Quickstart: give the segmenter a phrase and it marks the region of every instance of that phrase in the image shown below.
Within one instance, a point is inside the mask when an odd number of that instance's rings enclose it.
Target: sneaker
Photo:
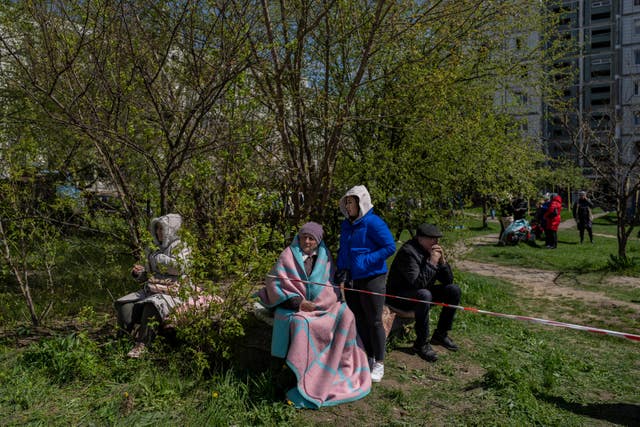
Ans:
[[[373,367],[371,371],[371,378],[372,382],[380,382],[384,375],[384,367],[383,363],[379,362],[374,362]]]
[[[451,351],[456,351],[458,350],[458,346],[451,340],[451,338],[446,335],[434,334],[430,341],[431,344],[438,345],[442,346]]]
[[[141,342],[137,343],[136,343],[134,347],[128,352],[127,356],[131,358],[140,358],[146,351],[147,350],[145,344]]]
[[[412,349],[419,357],[429,362],[433,362],[437,361],[438,357],[437,353],[432,348],[429,343],[427,343],[422,345],[417,345],[415,343]]]

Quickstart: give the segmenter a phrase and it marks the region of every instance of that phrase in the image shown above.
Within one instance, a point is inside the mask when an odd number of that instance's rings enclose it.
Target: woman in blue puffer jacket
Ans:
[[[354,186],[340,199],[340,209],[346,219],[341,223],[340,247],[338,252],[336,282],[342,286],[383,294],[386,292],[387,259],[395,252],[395,242],[393,236],[386,223],[374,213],[370,195],[365,186]],[[382,321],[382,315],[385,297],[380,295],[372,295],[360,292],[347,291],[345,295],[347,303],[355,316],[358,333],[363,343],[370,362],[372,381],[379,382],[384,374],[384,362],[386,337]]]

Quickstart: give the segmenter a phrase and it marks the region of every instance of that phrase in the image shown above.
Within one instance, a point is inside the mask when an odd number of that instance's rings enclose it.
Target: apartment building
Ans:
[[[561,37],[575,44],[575,49],[571,55],[557,62],[555,67],[570,67],[574,68],[573,84],[565,87],[563,96],[572,106],[571,124],[576,126],[580,118],[587,120],[595,127],[605,132],[611,130],[628,158],[636,155],[640,139],[640,0],[566,0],[554,8],[561,15],[560,24]],[[578,159],[564,121],[559,117],[553,117],[543,123],[542,135],[548,154],[553,157],[568,156]]]

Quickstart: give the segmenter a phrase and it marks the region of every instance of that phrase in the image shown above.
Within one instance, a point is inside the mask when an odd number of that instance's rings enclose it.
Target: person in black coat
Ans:
[[[527,201],[520,197],[514,199],[512,203],[514,221],[520,220],[522,219],[526,219],[528,208]]]
[[[592,230],[593,218],[592,210],[594,206],[591,200],[589,200],[585,191],[579,191],[579,199],[573,204],[572,211],[573,216],[576,222],[580,237],[580,243],[583,243],[585,230],[586,228],[591,243],[593,243],[593,234]]]
[[[461,297],[461,289],[453,283],[453,274],[451,268],[447,262],[442,247],[437,243],[442,234],[436,225],[422,224],[417,229],[415,237],[404,244],[396,255],[390,269],[387,282],[387,294],[419,300],[415,302],[391,297],[387,297],[386,303],[392,307],[407,311],[412,309],[415,314],[415,325],[416,339],[413,349],[420,357],[430,362],[437,361],[437,354],[429,344],[440,345],[451,351],[455,351],[459,348],[448,335],[448,331],[452,329],[456,308],[442,307],[437,326],[429,343],[429,330],[429,311],[431,307],[430,301],[442,302],[453,305],[458,305]]]

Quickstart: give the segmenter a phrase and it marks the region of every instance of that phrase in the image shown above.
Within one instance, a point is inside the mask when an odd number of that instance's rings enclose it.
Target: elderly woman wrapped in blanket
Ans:
[[[257,293],[263,306],[275,310],[271,352],[273,356],[283,358],[296,376],[298,385],[287,392],[287,398],[296,406],[302,408],[316,408],[335,405],[360,399],[370,393],[371,383],[370,371],[366,355],[357,336],[354,316],[345,303],[339,301],[339,292],[331,283],[334,271],[332,258],[322,239],[323,235],[322,225],[312,222],[304,224],[290,246],[283,251],[267,279],[265,287]]]

